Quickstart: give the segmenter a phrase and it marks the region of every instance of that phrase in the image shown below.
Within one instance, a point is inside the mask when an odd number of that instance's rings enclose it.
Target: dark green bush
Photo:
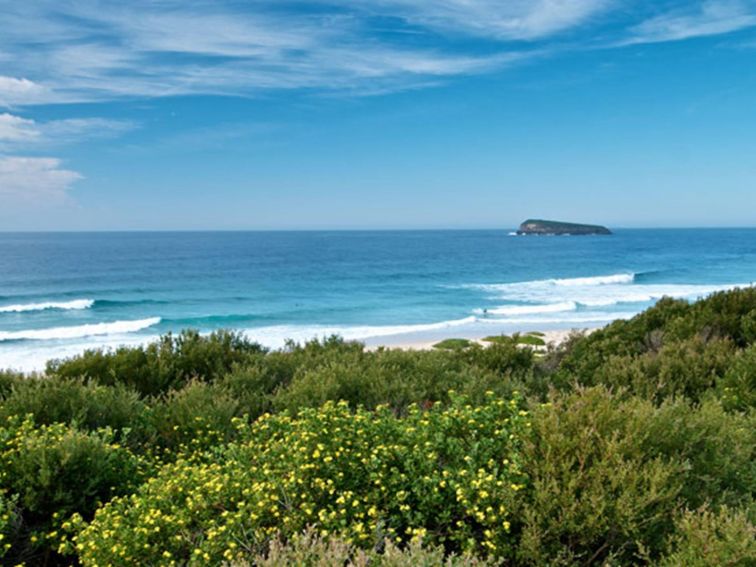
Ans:
[[[67,423],[91,430],[107,427],[120,430],[139,427],[146,407],[137,393],[120,384],[110,387],[75,379],[28,378],[15,384],[8,396],[0,406],[0,420],[16,415],[21,416],[31,414],[37,424]]]
[[[264,350],[259,344],[250,342],[238,333],[219,331],[203,337],[197,331],[187,330],[176,336],[169,334],[164,336],[157,342],[144,347],[123,347],[114,351],[92,350],[72,359],[48,362],[47,373],[64,378],[88,378],[105,385],[123,384],[134,389],[144,395],[157,395],[180,387],[194,377],[211,381],[224,375],[236,364],[244,363],[263,354]]]
[[[648,453],[645,448],[649,434],[647,424],[656,411],[649,402],[634,400],[621,402],[601,387],[574,393],[537,409],[532,416],[533,437],[525,447],[525,469],[530,479],[529,489],[518,509],[521,533],[518,560],[527,565],[622,564],[637,562],[641,555],[640,541],[646,548],[659,552],[670,529],[682,486],[683,463]]]
[[[441,341],[433,345],[433,348],[437,349],[446,350],[464,350],[474,345],[470,340],[462,338],[450,338]]]
[[[0,370],[0,400],[4,399],[11,391],[15,385],[25,379],[22,375],[12,371]]]
[[[659,457],[683,463],[684,469],[679,478],[682,482],[680,497],[687,508],[696,508],[706,503],[717,505],[740,505],[756,493],[756,414],[729,414],[718,400],[707,400],[697,406],[681,400],[664,402],[645,423],[646,438],[642,449],[649,458]]]
[[[153,405],[148,420],[149,445],[161,451],[167,450],[172,453],[191,454],[220,445],[230,440],[236,429],[232,421],[239,411],[239,402],[227,392],[215,386],[193,380],[180,390],[174,390]]]
[[[756,409],[756,342],[733,357],[731,364],[724,376],[718,383],[718,393],[723,403],[727,409],[735,411],[744,411]]]
[[[721,377],[726,373],[736,354],[736,349],[731,341],[716,339],[706,342],[697,337],[677,342],[670,342],[660,347],[658,351],[651,351],[635,356],[609,356],[597,370],[592,378],[581,380],[579,384],[587,386],[601,384],[616,388],[624,388],[631,394],[638,395],[658,403],[675,396],[682,396],[697,402],[704,393],[713,389]]]

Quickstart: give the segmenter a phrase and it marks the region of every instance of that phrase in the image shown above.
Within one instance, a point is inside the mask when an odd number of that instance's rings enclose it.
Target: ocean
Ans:
[[[636,314],[664,296],[692,299],[733,287],[750,285],[756,278],[756,229],[626,229],[609,236],[514,236],[508,230],[427,231],[0,233],[0,367],[29,371],[43,368],[47,359],[71,356],[88,348],[146,343],[165,333],[191,327],[205,333],[220,328],[235,329],[271,348],[280,348],[288,338],[297,341],[334,334],[372,344],[398,345],[450,337],[472,337],[519,331],[593,327]]]

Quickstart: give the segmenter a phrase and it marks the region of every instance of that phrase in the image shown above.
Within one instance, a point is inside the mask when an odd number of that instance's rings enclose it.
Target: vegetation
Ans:
[[[440,349],[454,350],[459,349],[464,349],[469,347],[473,344],[470,340],[462,338],[449,338],[451,339],[446,339],[433,345],[433,348]]]
[[[430,351],[366,350],[361,345],[332,338],[269,352],[233,333],[168,335],[150,347],[88,352],[72,359],[51,362],[44,377],[0,372],[0,562],[55,565],[209,565],[335,565],[751,565],[754,556],[756,473],[756,288],[718,293],[694,304],[668,298],[631,320],[617,322],[588,336],[574,335],[562,346],[545,348],[521,339],[543,339],[536,334],[492,338],[487,346],[454,340]]]

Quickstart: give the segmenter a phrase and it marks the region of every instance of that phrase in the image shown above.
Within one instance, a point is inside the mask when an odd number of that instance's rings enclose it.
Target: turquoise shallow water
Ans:
[[[756,229],[689,229],[681,230],[619,230],[609,237],[516,237],[504,230],[476,231],[87,233],[0,233],[0,367],[40,368],[48,358],[72,355],[88,347],[143,343],[165,332],[191,327],[206,331],[219,328],[239,329],[268,346],[280,347],[286,338],[298,340],[334,333],[368,342],[394,344],[441,336],[469,336],[524,330],[599,326],[616,318],[632,316],[664,295],[693,299],[720,289],[751,284],[756,278]]]

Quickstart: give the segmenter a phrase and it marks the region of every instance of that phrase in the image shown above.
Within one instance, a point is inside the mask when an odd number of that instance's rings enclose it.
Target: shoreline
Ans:
[[[365,345],[366,350],[373,351],[381,348],[411,350],[432,350],[434,345],[444,340],[455,338],[463,338],[484,346],[490,343],[483,340],[487,335],[467,336],[463,333],[455,336],[447,336],[409,340],[382,340],[387,337],[382,337],[360,341]],[[546,347],[553,346],[558,346],[567,340],[572,334],[579,333],[587,335],[603,327],[552,329],[540,331]],[[511,336],[516,333],[523,335],[537,330],[529,330],[527,331],[518,331],[511,333],[499,333],[499,335]]]

